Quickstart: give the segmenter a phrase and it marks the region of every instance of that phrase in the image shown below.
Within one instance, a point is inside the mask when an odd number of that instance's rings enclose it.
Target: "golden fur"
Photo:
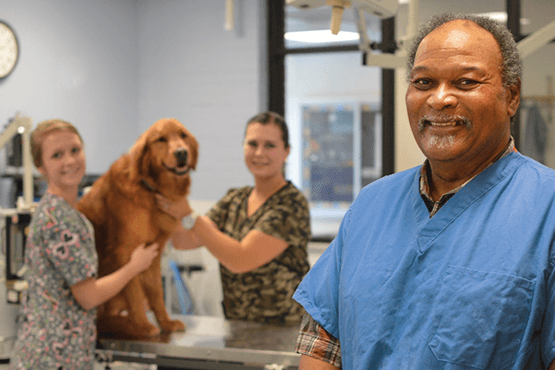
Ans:
[[[165,332],[182,331],[186,328],[181,321],[171,320],[165,308],[161,275],[160,259],[164,247],[171,233],[177,225],[178,221],[157,208],[154,195],[159,193],[171,200],[176,201],[187,195],[190,185],[189,169],[195,169],[198,155],[198,144],[196,139],[177,119],[161,119],[144,132],[128,152],[113,163],[109,170],[94,183],[90,191],[78,202],[78,208],[93,224],[95,231],[96,245],[99,261],[99,278],[112,273],[127,263],[135,247],[142,243],[158,243],[160,252],[148,269],[136,277],[116,296],[98,308],[97,326],[99,334],[108,333],[123,338],[146,338],[157,334],[161,330],[147,320],[146,310],[150,306],[160,327]]]

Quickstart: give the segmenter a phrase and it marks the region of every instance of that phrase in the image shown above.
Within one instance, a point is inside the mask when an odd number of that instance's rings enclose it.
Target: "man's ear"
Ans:
[[[517,83],[512,86],[507,87],[507,105],[508,113],[512,118],[516,113],[520,103],[520,97],[521,83],[520,78]]]

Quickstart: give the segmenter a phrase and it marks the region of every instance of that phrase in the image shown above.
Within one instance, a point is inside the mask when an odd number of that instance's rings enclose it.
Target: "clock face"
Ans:
[[[12,71],[15,66],[17,62],[18,56],[18,45],[17,40],[13,31],[8,25],[0,21],[0,78],[4,78]]]

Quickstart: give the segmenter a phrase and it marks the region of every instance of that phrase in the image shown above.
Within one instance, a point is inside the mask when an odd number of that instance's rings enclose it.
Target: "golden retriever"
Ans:
[[[78,209],[93,223],[99,262],[98,277],[112,273],[127,263],[133,250],[141,243],[150,244],[156,242],[160,247],[159,254],[148,269],[136,277],[116,296],[98,308],[97,326],[99,335],[105,334],[121,338],[147,338],[158,334],[161,330],[148,320],[146,312],[150,306],[162,331],[167,332],[185,330],[185,325],[180,320],[171,320],[165,308],[161,274],[160,258],[164,247],[170,235],[177,225],[178,221],[157,208],[154,195],[159,193],[171,200],[177,201],[188,194],[191,182],[188,170],[195,169],[198,155],[198,141],[177,119],[160,119],[144,132],[128,152],[115,161],[107,172],[94,182],[91,189],[78,203]]]

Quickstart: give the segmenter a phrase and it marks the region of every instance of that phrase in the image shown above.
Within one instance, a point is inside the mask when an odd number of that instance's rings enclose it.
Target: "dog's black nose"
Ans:
[[[176,158],[178,163],[183,163],[187,162],[188,154],[187,150],[185,149],[176,149],[178,150],[174,151],[174,154]]]

